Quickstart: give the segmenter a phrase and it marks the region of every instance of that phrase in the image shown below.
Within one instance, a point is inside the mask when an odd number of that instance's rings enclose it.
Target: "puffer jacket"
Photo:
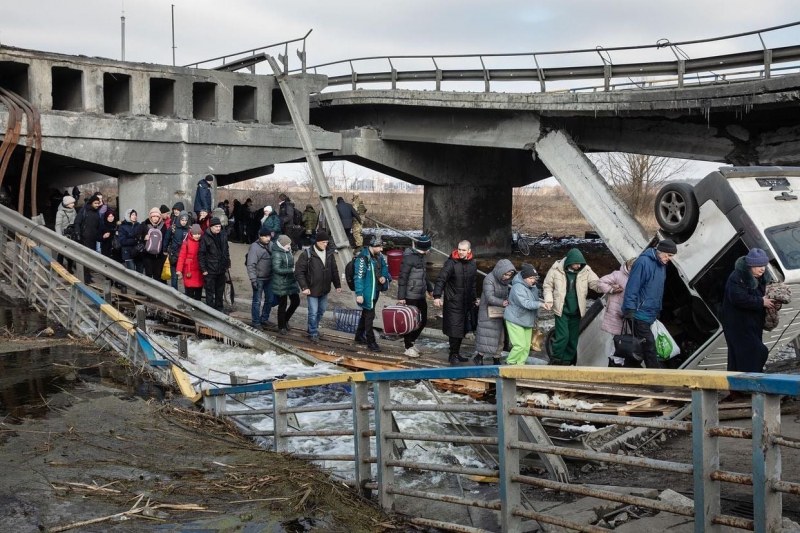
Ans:
[[[271,232],[272,237],[275,238],[280,234],[281,230],[281,221],[277,214],[273,210],[268,216],[262,219],[261,228]]]
[[[386,260],[381,252],[376,256],[372,256],[369,251],[369,247],[364,246],[357,257],[354,264],[355,296],[363,296],[363,302],[359,306],[363,309],[372,309],[376,300],[378,299],[379,293],[388,289],[390,277]],[[382,286],[378,282],[378,277],[384,277],[387,281]]]
[[[124,219],[117,229],[118,237],[121,247],[121,255],[123,261],[136,259],[135,254],[135,247],[141,240],[139,222],[133,222],[130,217],[133,209],[126,210]]]
[[[172,225],[167,232],[168,242],[165,249],[167,252],[169,257],[170,263],[174,266],[179,254],[181,246],[188,237],[190,228],[189,224],[182,226],[179,221]]]
[[[246,257],[246,268],[251,284],[259,280],[264,281],[270,279],[272,274],[271,244],[262,243],[259,238],[251,244]]]
[[[300,293],[299,287],[295,277],[294,268],[294,259],[290,249],[288,250],[275,243],[271,249],[272,265],[272,290],[275,295],[279,296],[283,296]]]
[[[181,272],[183,277],[184,286],[188,288],[202,288],[204,285],[204,280],[201,269],[199,260],[200,240],[196,241],[191,236],[181,245],[176,266],[176,272]]]
[[[619,269],[599,279],[599,291],[607,295],[604,317],[601,326],[602,330],[613,335],[620,334],[622,329],[622,305],[624,294],[624,290],[628,282],[629,276],[629,271],[624,263]],[[622,287],[623,291],[613,293],[611,288],[615,285]]]
[[[77,214],[74,208],[66,208],[63,203],[59,203],[56,215],[54,230],[58,235],[62,235],[65,228],[69,225],[74,223]]]
[[[402,260],[401,268],[398,283],[398,299],[403,300],[410,299],[417,300],[424,299],[427,292],[433,291],[433,285],[427,278],[425,259],[425,255],[418,252],[411,248],[406,248]]]
[[[314,251],[315,245],[312,245],[301,253],[296,262],[295,269],[295,277],[302,291],[309,288],[311,297],[320,297],[330,293],[332,283],[335,288],[341,288],[341,281],[332,246],[325,249],[325,264]]]
[[[567,265],[579,263],[583,265],[582,269],[577,273],[575,285],[580,316],[584,315],[587,309],[586,300],[589,289],[599,292],[599,278],[586,263],[582,253],[576,249],[571,249],[564,259],[555,262],[548,272],[543,283],[544,302],[553,305],[553,311],[556,316],[561,316],[567,291],[567,276],[565,269]]]
[[[214,235],[211,229],[207,229],[200,239],[200,249],[199,256],[201,270],[209,275],[222,275],[230,266],[230,258],[228,244],[224,232]]]
[[[512,286],[509,295],[509,303],[504,312],[504,320],[525,328],[532,328],[535,326],[540,305],[538,289],[536,285],[529,287],[524,281],[520,273],[517,273],[512,281]]]
[[[312,234],[315,230],[317,226],[318,222],[318,215],[311,205],[307,205],[303,213],[302,218],[302,224],[304,227],[306,234]]]
[[[503,302],[508,299],[510,287],[510,279],[504,281],[503,276],[506,272],[516,270],[509,259],[501,259],[496,264],[491,273],[484,278],[480,305],[478,313],[478,322],[476,332],[476,352],[486,356],[492,356],[496,355],[501,344],[504,332],[502,317],[490,318],[488,314],[488,305],[503,307]]]
[[[657,319],[662,306],[663,293],[666,276],[666,266],[658,259],[655,248],[649,248],[639,256],[631,269],[622,304],[623,313],[627,310],[635,310],[634,317],[638,320],[651,324]]]
[[[445,262],[436,281],[433,293],[435,299],[444,297],[442,331],[446,336],[456,338],[463,338],[472,327],[472,316],[476,294],[475,280],[477,271],[476,263],[471,252],[466,259],[460,259],[458,251],[454,250]]]

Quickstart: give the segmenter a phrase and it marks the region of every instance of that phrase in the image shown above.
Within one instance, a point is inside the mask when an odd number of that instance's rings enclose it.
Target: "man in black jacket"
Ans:
[[[327,298],[332,283],[337,292],[341,292],[341,281],[333,250],[327,248],[329,237],[327,233],[321,231],[316,233],[316,243],[300,254],[295,266],[295,276],[302,292],[308,297],[308,335],[312,342],[317,343],[320,337],[318,327],[327,307]]]
[[[352,247],[355,243],[352,233],[353,220],[355,220],[362,224],[362,220],[358,212],[354,209],[353,205],[345,201],[342,197],[338,197],[336,208],[345,231]]]
[[[202,237],[200,242],[199,259],[201,271],[204,277],[204,286],[206,294],[206,304],[222,312],[224,311],[223,300],[227,269],[230,268],[230,259],[227,239],[222,232],[222,225],[219,218],[215,217],[210,220],[210,226]]]
[[[94,195],[90,197],[76,217],[74,223],[74,227],[79,236],[79,241],[86,247],[94,251],[98,251],[96,245],[100,235],[100,227],[101,217],[99,211],[102,205],[102,201],[99,196]],[[87,285],[93,282],[92,271],[84,267],[84,281]]]
[[[409,333],[404,335],[405,355],[414,358],[421,356],[414,345],[427,322],[427,313],[428,307],[425,294],[433,291],[433,284],[427,279],[425,259],[432,245],[431,237],[425,233],[413,242],[413,247],[405,250],[402,262],[400,274],[398,281],[398,304],[404,304],[414,306],[420,310],[421,318],[420,327]]]
[[[465,240],[458,243],[457,249],[453,251],[444,264],[436,281],[433,293],[435,307],[443,307],[443,333],[449,337],[449,363],[454,366],[459,362],[464,362],[469,360],[459,354],[462,341],[467,332],[475,330],[472,321],[472,311],[480,303],[476,296],[476,287],[475,283],[477,268],[471,249],[471,243]]]

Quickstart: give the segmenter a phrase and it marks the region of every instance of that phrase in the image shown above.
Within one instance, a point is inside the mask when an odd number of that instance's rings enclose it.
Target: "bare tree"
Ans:
[[[688,161],[649,155],[625,153],[602,153],[591,156],[598,169],[634,215],[640,215],[651,210],[652,200],[660,187],[667,181],[682,176],[687,169]]]

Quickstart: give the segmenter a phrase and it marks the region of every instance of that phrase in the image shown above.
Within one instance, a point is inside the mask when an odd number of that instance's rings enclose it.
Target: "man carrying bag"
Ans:
[[[643,358],[643,352],[645,339],[640,337],[635,337],[632,319],[623,319],[621,333],[613,336],[614,350],[613,358],[609,358],[609,367],[640,368]],[[624,363],[620,364],[616,363],[614,358],[624,359]]]

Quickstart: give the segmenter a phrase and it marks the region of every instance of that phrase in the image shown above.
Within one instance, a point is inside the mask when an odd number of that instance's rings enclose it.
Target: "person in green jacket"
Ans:
[[[300,303],[299,293],[300,289],[295,277],[294,268],[294,260],[291,249],[292,243],[290,238],[285,235],[280,235],[274,245],[271,252],[272,266],[272,293],[279,297],[278,310],[278,323],[279,333],[283,335],[287,334],[289,328],[288,323]],[[290,304],[287,310],[287,300]]]
[[[555,333],[550,362],[555,365],[575,365],[577,361],[577,352],[580,321],[587,309],[586,300],[589,289],[600,292],[599,278],[586,263],[584,256],[577,247],[569,250],[565,258],[553,264],[547,274],[543,283],[544,303],[542,307],[546,310],[553,310],[555,317]]]
[[[302,224],[304,228],[304,238],[306,246],[314,243],[314,239],[319,217],[311,204],[307,204],[302,216]]]

